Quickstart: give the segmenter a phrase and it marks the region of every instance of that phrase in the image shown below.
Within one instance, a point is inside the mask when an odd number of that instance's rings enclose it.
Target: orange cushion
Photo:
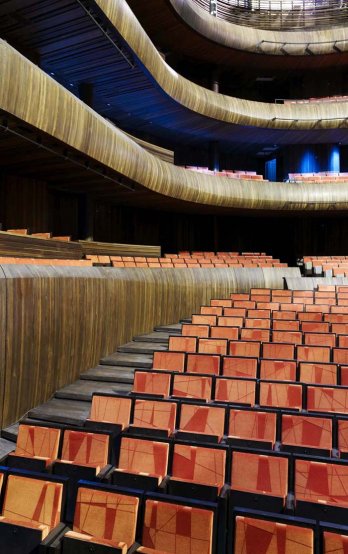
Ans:
[[[209,406],[199,406],[192,404],[181,404],[180,425],[179,427],[180,431],[185,431],[193,433],[203,434],[216,436],[220,438],[223,436],[224,431],[225,409],[223,408]]]
[[[19,427],[16,449],[14,453],[16,456],[31,457],[38,457],[47,460],[47,463],[57,458],[61,431],[60,429],[21,424]]]
[[[112,541],[116,545],[121,542],[126,544],[128,548],[135,542],[135,538],[139,501],[138,497],[129,496],[107,491],[79,487],[76,503],[73,530],[78,533],[82,533],[90,535],[96,539],[103,539],[108,541]]]
[[[286,415],[282,415],[282,443],[288,445],[313,447],[331,450],[332,446],[332,421],[329,419],[304,416]]]
[[[247,492],[270,495],[282,498],[285,502],[288,486],[288,459],[276,456],[269,456],[239,452],[233,452],[231,480],[231,489]]]
[[[179,374],[174,376],[173,387],[173,395],[178,397],[195,398],[206,400],[210,400],[211,398],[212,381],[211,377],[205,377],[193,375],[184,374],[184,375]]]
[[[122,426],[122,429],[129,425],[132,399],[93,395],[90,416],[90,420],[100,422],[105,422],[117,424]]]
[[[161,429],[166,430],[170,434],[172,433],[175,427],[176,413],[177,408],[176,403],[136,399],[135,404],[133,422],[133,426],[155,429]]]
[[[323,536],[324,541],[323,548],[323,554],[345,554],[348,550],[348,536],[342,535],[341,534],[324,531]]]
[[[163,479],[167,472],[169,452],[169,444],[165,443],[139,439],[135,439],[127,437],[123,437],[121,442],[120,455],[118,465],[118,469],[133,473],[141,473],[155,476]]]
[[[95,467],[97,471],[108,463],[109,441],[109,436],[104,434],[91,433],[78,431],[66,430],[64,434],[61,461],[91,467]]]
[[[295,465],[295,500],[300,500],[317,503],[319,502],[344,507],[348,507],[348,483],[347,466],[342,464],[334,464],[303,460],[296,460]]]
[[[206,485],[216,486],[220,490],[224,484],[225,480],[225,472],[226,454],[225,450],[215,448],[209,448],[193,446],[189,445],[175,444],[174,448],[173,457],[172,475],[174,479],[178,479]]]
[[[242,410],[236,410],[234,409],[230,411],[229,424],[229,437],[248,440],[265,441],[270,442],[274,445],[276,438],[276,413]]]

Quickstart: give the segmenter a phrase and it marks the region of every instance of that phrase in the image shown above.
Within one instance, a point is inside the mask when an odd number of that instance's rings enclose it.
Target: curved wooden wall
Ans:
[[[234,49],[265,54],[284,56],[284,44],[287,55],[308,55],[307,46],[311,45],[311,55],[319,55],[328,54],[339,55],[339,52],[335,51],[333,47],[336,41],[339,48],[343,51],[348,51],[348,26],[334,26],[323,29],[319,27],[315,30],[296,30],[292,31],[276,30],[266,30],[242,26],[219,18],[213,17],[193,0],[168,0],[179,16],[183,18],[185,22],[200,34],[217,43]]]
[[[348,278],[344,277],[331,278],[311,277],[287,277],[285,280],[287,288],[291,290],[311,290],[315,289],[319,285],[348,285]]]
[[[344,210],[348,209],[348,183],[311,184],[307,183],[298,184],[246,181],[200,174],[177,167],[163,161],[147,152],[114,126],[109,123],[45,73],[21,55],[4,41],[0,41],[0,109],[12,115],[95,160],[107,167],[157,193],[184,201],[226,208],[290,211]],[[320,110],[316,103],[312,110]],[[215,94],[205,90],[207,95]]]
[[[240,99],[216,93],[200,86],[182,77],[166,63],[151,41],[125,0],[109,1],[111,0],[95,0],[96,3],[145,67],[159,86],[175,101],[189,109],[204,116],[227,123],[275,129],[293,129],[296,123],[296,130],[307,129],[335,129],[339,124],[343,127],[348,127],[347,115],[348,111],[348,102],[304,104],[272,104]]]
[[[244,291],[252,287],[283,287],[283,276],[299,276],[298,268],[248,269],[151,269],[64,268],[20,265],[16,266],[4,265],[0,267],[0,407],[0,428],[15,421],[33,406],[48,399],[55,390],[75,380],[81,372],[97,364],[101,356],[114,352],[119,345],[132,339],[134,335],[150,331],[157,325],[176,322],[190,315],[213,296],[227,296],[230,291]]]

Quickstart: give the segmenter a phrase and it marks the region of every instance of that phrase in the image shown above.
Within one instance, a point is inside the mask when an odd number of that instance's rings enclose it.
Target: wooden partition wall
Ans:
[[[0,403],[0,428],[15,421],[32,407],[46,400],[59,388],[75,380],[81,372],[96,364],[101,356],[114,352],[119,345],[132,339],[134,335],[151,331],[155,325],[177,322],[184,317],[190,316],[201,304],[208,303],[211,297],[226,297],[230,291],[245,291],[252,287],[283,287],[283,276],[300,276],[298,268],[242,269],[158,269],[68,268],[44,266],[4,265],[0,267]]]

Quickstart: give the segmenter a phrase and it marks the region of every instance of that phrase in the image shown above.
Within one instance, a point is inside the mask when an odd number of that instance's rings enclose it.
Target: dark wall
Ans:
[[[281,216],[267,215],[263,216],[235,215],[225,216],[171,213],[112,206],[100,203],[96,205],[94,236],[95,240],[161,245],[163,252],[176,252],[180,250],[209,250],[264,251],[291,263],[295,263],[297,257],[308,254],[319,255],[326,254],[330,255],[348,254],[348,220],[347,216],[319,216],[311,217],[307,214],[299,216]]]

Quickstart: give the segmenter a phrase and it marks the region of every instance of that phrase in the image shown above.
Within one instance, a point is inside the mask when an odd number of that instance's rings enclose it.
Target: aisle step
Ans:
[[[28,412],[28,417],[37,420],[55,423],[59,423],[76,426],[83,426],[86,418],[88,417],[90,410],[91,402],[53,398],[51,400],[36,407]]]
[[[100,360],[100,364],[104,365],[117,366],[125,366],[141,368],[152,368],[153,355],[140,354],[128,353],[115,352],[115,353],[108,355],[104,357]]]
[[[88,370],[80,375],[80,379],[87,380],[98,381],[116,383],[125,383],[132,384],[134,379],[134,369],[136,368],[118,366],[106,365],[101,364],[97,366]]]
[[[166,345],[153,342],[137,342],[134,341],[127,343],[118,347],[117,351],[122,353],[147,354],[152,354],[156,351],[164,351],[168,350],[168,346]]]
[[[80,379],[71,384],[55,392],[55,398],[90,401],[94,392],[109,393],[114,393],[127,394],[131,389],[131,385],[122,383],[112,383],[84,380]]]
[[[182,324],[181,323],[177,323],[175,324],[170,324],[158,326],[155,327],[155,332],[168,332],[168,334],[181,334],[182,326]]]
[[[169,332],[164,332],[157,331],[147,334],[139,335],[134,337],[133,340],[137,342],[142,342],[159,343],[168,344],[168,342],[170,334]]]

